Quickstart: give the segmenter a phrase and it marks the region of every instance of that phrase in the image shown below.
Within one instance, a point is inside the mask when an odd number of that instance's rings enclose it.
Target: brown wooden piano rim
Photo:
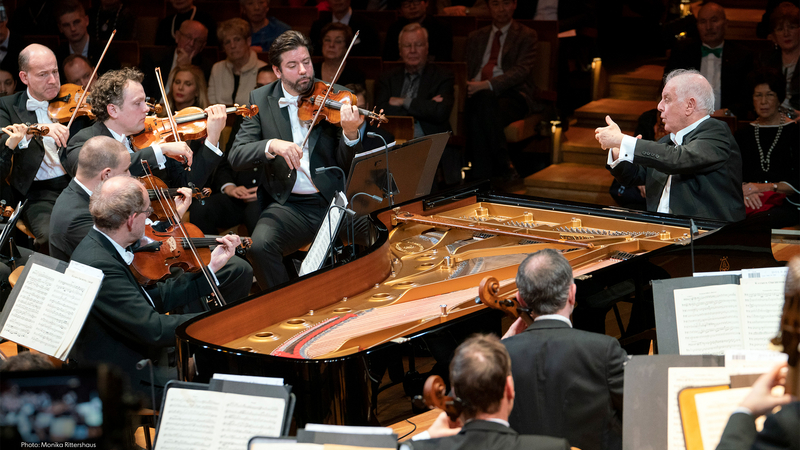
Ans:
[[[209,344],[223,347],[227,343],[246,335],[254,333],[270,325],[307,314],[311,310],[316,310],[332,304],[331,299],[342,299],[368,290],[388,277],[391,271],[391,263],[388,236],[388,232],[382,244],[371,252],[349,263],[328,269],[301,281],[201,316],[191,320],[181,327],[185,332],[186,337]],[[398,206],[401,210],[421,214],[431,215],[476,203],[476,196],[472,196],[430,210],[424,211],[422,202],[417,200]],[[371,214],[372,219],[383,223],[390,232],[392,228],[391,218],[394,213],[392,208]]]

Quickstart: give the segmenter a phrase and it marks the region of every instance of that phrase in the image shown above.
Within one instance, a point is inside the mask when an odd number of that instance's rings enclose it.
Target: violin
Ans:
[[[90,105],[86,100],[79,105],[80,98],[85,95],[83,87],[70,83],[61,85],[58,96],[51,101],[48,108],[48,112],[51,119],[60,123],[69,122],[73,116],[85,116],[94,121],[95,117]]]
[[[464,402],[459,398],[455,396],[450,396],[446,395],[446,386],[444,381],[439,375],[431,375],[425,382],[422,396],[416,396],[414,400],[418,403],[421,400],[430,409],[438,408],[443,410],[453,422],[458,420],[464,407]]]
[[[500,310],[516,318],[521,318],[525,322],[526,326],[530,326],[533,322],[530,309],[525,305],[521,305],[515,295],[518,291],[515,281],[501,288],[497,279],[489,276],[484,278],[479,285],[479,299],[476,299],[476,303],[482,303],[490,308]]]
[[[207,134],[206,121],[208,114],[199,107],[188,107],[174,114],[174,120],[177,126],[178,141],[192,140],[205,138]],[[161,118],[150,116],[145,119],[145,126],[142,132],[132,137],[133,144],[138,148],[145,148],[157,144],[176,141],[174,134],[171,129],[168,118]],[[240,115],[246,117],[252,117],[258,113],[258,108],[255,104],[250,107],[235,105],[226,109],[226,113]]]
[[[298,102],[298,117],[300,121],[307,121],[316,120],[315,124],[324,119],[333,124],[339,126],[341,119],[341,115],[340,111],[345,99],[350,99],[350,105],[356,105],[357,101],[356,95],[351,92],[344,90],[336,92],[329,85],[322,81],[318,81],[314,83],[313,88],[308,94],[301,96]],[[359,114],[368,118],[373,125],[377,122],[379,126],[384,123],[389,123],[382,110],[378,113],[360,108],[358,108]],[[331,89],[330,93],[326,92]],[[322,110],[317,114],[320,109]]]
[[[150,226],[145,227],[145,235],[140,242],[140,246],[134,250],[134,259],[130,266],[132,273],[139,283],[143,285],[151,285],[163,280],[170,276],[172,267],[178,267],[187,272],[197,272],[202,270],[189,247],[193,245],[203,265],[208,265],[211,258],[210,247],[218,244],[215,237],[206,237],[200,229],[191,223],[183,223],[183,227],[189,236],[185,238],[178,226],[171,226],[164,232],[157,231]],[[237,249],[237,253],[242,253],[252,245],[252,240],[248,238],[242,238],[242,245]]]
[[[164,181],[159,178],[152,175],[146,175],[139,178],[147,188],[150,201],[154,212],[150,217],[154,221],[163,220],[171,220],[170,211],[166,210],[174,210],[175,208],[172,198],[180,194],[177,188],[169,188]],[[194,186],[189,186],[192,190],[192,198],[197,199],[203,199],[209,197],[211,193],[210,188],[205,188],[201,189]],[[168,206],[157,200],[161,197],[165,197],[169,204]]]

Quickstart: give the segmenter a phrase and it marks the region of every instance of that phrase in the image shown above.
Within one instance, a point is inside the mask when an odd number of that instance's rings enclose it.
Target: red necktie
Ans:
[[[491,80],[493,77],[493,70],[497,63],[501,46],[500,39],[503,31],[498,30],[495,35],[492,45],[490,56],[488,61],[481,71],[481,80],[484,81]]]

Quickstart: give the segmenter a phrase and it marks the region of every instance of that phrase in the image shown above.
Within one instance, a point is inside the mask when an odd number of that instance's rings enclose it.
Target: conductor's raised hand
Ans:
[[[598,127],[595,132],[595,137],[601,145],[602,149],[606,150],[610,148],[619,148],[622,141],[623,135],[618,125],[607,115],[605,119],[607,124],[607,127]]]
[[[237,247],[241,246],[241,240],[239,236],[234,234],[218,237],[216,240],[219,244],[214,250],[211,255],[211,259],[208,265],[209,268],[215,273],[224,266],[235,253]]]
[[[182,164],[186,163],[190,166],[192,165],[193,153],[185,142],[170,142],[159,145],[164,156],[174,159]]]
[[[303,153],[302,149],[295,143],[278,139],[274,139],[270,141],[269,148],[269,152],[277,156],[280,156],[284,158],[290,170],[300,168],[300,163]]]
[[[341,124],[343,132],[348,139],[353,140],[357,140],[359,137],[359,129],[364,120],[363,116],[360,115],[357,107],[350,104],[350,98],[345,98],[341,107],[340,112]]]

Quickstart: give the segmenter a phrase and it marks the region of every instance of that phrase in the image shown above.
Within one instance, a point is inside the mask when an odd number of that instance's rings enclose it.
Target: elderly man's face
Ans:
[[[496,24],[506,24],[512,20],[517,4],[516,0],[488,0],[487,4],[493,21]]]
[[[205,46],[207,41],[208,31],[205,27],[198,23],[194,25],[186,24],[187,25],[182,25],[180,29],[176,31],[175,39],[178,48],[180,48],[188,54],[195,55],[199,53]]]
[[[697,21],[698,31],[702,41],[706,45],[713,48],[719,46],[723,42],[725,34],[727,22],[724,11],[721,7],[717,7],[710,5],[702,8],[698,14]]]
[[[428,6],[428,2],[423,0],[402,0],[400,6],[400,15],[408,20],[414,21],[419,19],[425,15]]]
[[[671,133],[676,133],[685,127],[686,115],[685,113],[687,105],[685,99],[678,99],[676,89],[676,85],[674,79],[667,83],[662,92],[662,99],[658,105],[658,111],[660,111],[665,131]]]
[[[402,33],[399,43],[401,60],[405,63],[407,69],[414,70],[427,61],[428,53],[428,43],[422,30],[418,30],[411,32],[406,32]]]
[[[266,0],[247,0],[242,3],[242,9],[248,21],[256,23],[261,22],[266,18],[269,8],[269,2]]]
[[[47,101],[51,100],[57,96],[61,87],[58,68],[55,56],[50,50],[45,51],[33,51],[29,59],[27,71],[20,71],[20,75],[22,82],[28,86],[33,97],[38,100],[43,101]]]

